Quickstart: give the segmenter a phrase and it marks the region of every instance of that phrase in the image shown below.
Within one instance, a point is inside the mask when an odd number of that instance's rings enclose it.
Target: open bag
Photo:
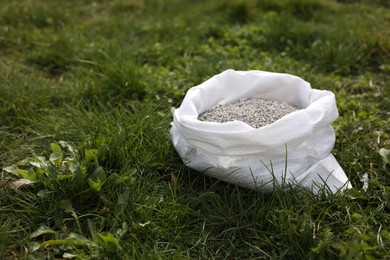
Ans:
[[[332,193],[352,187],[345,173],[331,153],[335,142],[335,132],[330,124],[338,118],[338,114],[334,94],[329,91],[312,89],[309,83],[294,75],[261,71],[241,71],[227,70],[188,90],[180,107],[174,111],[172,126],[170,131],[173,145],[186,166],[194,170],[233,184],[266,192],[272,191],[276,184],[300,185],[311,190],[316,193],[325,185]],[[241,121],[234,121],[223,123],[198,121],[199,115],[219,104],[224,105],[244,98],[260,98],[278,101],[287,103],[300,109],[289,114],[270,124],[256,129]]]

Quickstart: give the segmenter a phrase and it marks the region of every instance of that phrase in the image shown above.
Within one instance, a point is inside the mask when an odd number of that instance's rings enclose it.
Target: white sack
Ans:
[[[180,107],[174,111],[174,117],[171,130],[171,135],[174,146],[183,161],[189,168],[227,182],[254,189],[259,189],[266,192],[274,190],[274,181],[280,184],[285,183],[295,184],[299,183],[315,192],[326,183],[332,192],[345,189],[351,188],[348,178],[330,151],[334,148],[335,136],[331,123],[337,119],[338,115],[334,94],[329,91],[312,89],[309,83],[298,77],[293,75],[260,71],[241,71],[227,70],[188,90]],[[199,121],[198,116],[216,105],[229,103],[243,98],[261,98],[286,102],[300,109],[285,116],[273,123],[257,129],[241,121],[237,121],[222,123]],[[287,170],[286,172],[286,150],[287,148]]]

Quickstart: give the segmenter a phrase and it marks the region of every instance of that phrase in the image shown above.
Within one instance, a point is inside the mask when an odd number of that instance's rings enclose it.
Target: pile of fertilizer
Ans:
[[[252,98],[250,99],[243,99],[224,105],[218,105],[200,115],[198,119],[202,121],[215,122],[223,123],[236,120],[244,122],[256,129],[274,122],[288,114],[298,110],[298,108],[292,106],[285,102],[274,101],[260,98]]]

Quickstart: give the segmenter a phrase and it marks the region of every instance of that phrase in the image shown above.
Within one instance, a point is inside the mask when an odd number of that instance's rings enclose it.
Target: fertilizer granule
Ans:
[[[284,102],[282,102],[259,98],[251,98],[249,99],[243,99],[230,103],[222,105],[217,105],[199,116],[198,119],[202,121],[215,122],[223,123],[236,120],[244,122],[256,129],[274,122],[288,114],[298,110],[299,109]]]

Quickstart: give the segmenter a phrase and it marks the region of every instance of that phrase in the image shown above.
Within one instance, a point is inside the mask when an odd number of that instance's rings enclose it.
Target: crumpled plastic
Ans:
[[[307,188],[316,193],[324,187],[334,193],[348,189],[352,187],[345,173],[331,152],[335,142],[335,132],[331,125],[338,117],[338,112],[334,95],[331,91],[312,89],[309,83],[299,77],[288,74],[254,70],[250,71],[237,71],[229,69],[213,77],[203,83],[188,90],[179,108],[174,110],[172,126],[170,132],[173,144],[177,152],[186,166],[196,171],[233,184],[266,192],[272,192],[277,184],[282,187],[291,187],[298,185]],[[245,98],[260,98],[286,102],[300,109],[289,114],[270,124],[256,129],[241,121],[235,121],[223,123],[199,121],[199,115],[217,105],[221,105]]]

